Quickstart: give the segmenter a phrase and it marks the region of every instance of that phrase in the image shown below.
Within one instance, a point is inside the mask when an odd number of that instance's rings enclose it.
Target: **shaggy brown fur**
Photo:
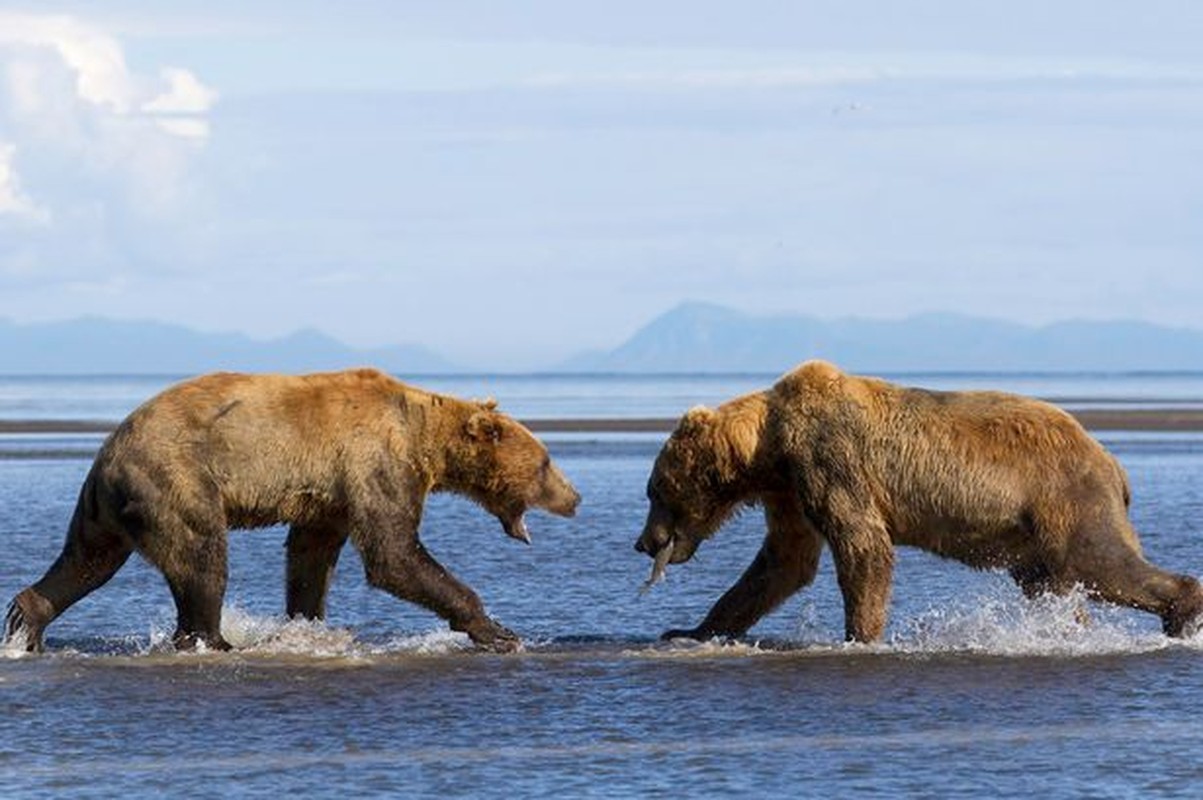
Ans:
[[[1143,560],[1138,539],[1128,520],[1129,487],[1123,469],[1071,416],[1046,402],[995,392],[932,392],[844,374],[831,364],[812,360],[782,377],[772,388],[733,400],[714,410],[698,407],[685,414],[658,457],[648,483],[649,515],[635,549],[655,556],[668,548],[670,563],[684,563],[742,502],[764,503],[768,532],[760,552],[737,583],[721,597],[698,628],[664,634],[686,637],[738,636],[814,578],[824,541],[831,547],[844,602],[847,639],[872,642],[883,634],[892,579],[894,545],[911,545],[981,568],[1006,568],[1029,596],[1049,591],[1063,594],[1079,583],[1095,597],[1160,615],[1165,632],[1176,637],[1193,630],[1203,607],[1203,590],[1194,578],[1166,573]]]
[[[173,386],[134,411],[104,443],[83,486],[61,555],[41,580],[19,593],[9,608],[5,636],[23,635],[29,650],[41,649],[43,629],[68,607],[109,580],[135,549],[164,573],[178,609],[177,646],[229,647],[220,634],[220,617],[227,577],[227,530],[287,523],[287,608],[288,614],[321,619],[330,578],[341,549],[348,537],[361,553],[370,584],[435,611],[481,646],[501,650],[516,649],[519,638],[487,616],[480,599],[429,556],[416,535],[427,493],[447,490],[467,496],[498,517],[508,535],[529,542],[522,513],[533,506],[566,516],[573,514],[580,498],[529,430],[488,403],[473,403],[412,388],[376,371],[367,369],[307,376],[212,374]]]

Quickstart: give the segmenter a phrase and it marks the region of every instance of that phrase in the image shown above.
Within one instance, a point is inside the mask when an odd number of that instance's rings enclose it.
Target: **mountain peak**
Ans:
[[[422,346],[409,345],[358,351],[314,328],[303,329],[275,339],[257,340],[240,333],[204,333],[167,322],[115,320],[93,316],[59,322],[0,325],[0,374],[193,374],[217,370],[299,372],[337,369],[369,363],[399,375],[457,371],[457,367]]]
[[[1203,332],[1128,321],[1053,324],[1037,328],[994,318],[980,318],[953,312],[929,312],[902,319],[847,318],[830,320],[795,314],[753,315],[719,305],[689,301],[658,316],[613,351],[581,357],[565,365],[567,370],[637,372],[782,372],[804,360],[821,356],[849,369],[870,372],[961,371],[1107,371],[1203,369]]]

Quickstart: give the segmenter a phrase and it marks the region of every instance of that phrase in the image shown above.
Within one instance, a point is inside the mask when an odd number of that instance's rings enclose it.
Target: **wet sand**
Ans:
[[[1090,431],[1203,432],[1203,407],[1163,408],[1116,408],[1071,410],[1072,414]],[[613,418],[551,418],[522,420],[535,433],[669,433],[677,422],[675,418]],[[113,421],[56,419],[0,420],[0,434],[107,434],[117,425]]]

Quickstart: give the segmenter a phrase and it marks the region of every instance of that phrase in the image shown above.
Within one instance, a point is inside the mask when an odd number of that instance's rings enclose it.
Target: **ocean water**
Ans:
[[[420,375],[399,377],[424,388],[468,398],[494,397],[503,410],[521,418],[636,417],[675,417],[696,403],[713,405],[738,394],[767,387],[779,376],[769,373],[738,374],[600,375]],[[980,373],[912,373],[883,376],[902,383],[936,389],[997,389],[1040,397],[1071,407],[1170,407],[1203,405],[1203,372],[1121,373]],[[0,420],[23,419],[117,420],[138,404],[183,376],[8,376],[0,375]]]
[[[283,611],[283,529],[232,533],[230,579],[223,624],[235,652],[175,654],[168,645],[175,612],[162,577],[135,556],[110,583],[76,605],[48,629],[46,655],[0,650],[0,793],[10,798],[146,796],[252,797],[294,792],[310,796],[652,797],[656,796],[1195,797],[1203,790],[1203,640],[1169,641],[1149,614],[1090,604],[1090,624],[1076,622],[1082,597],[1026,600],[1004,575],[980,572],[915,551],[900,550],[889,628],[881,645],[844,645],[840,597],[828,555],[816,580],[736,644],[660,643],[661,630],[695,624],[752,558],[764,533],[760,511],[749,508],[648,594],[638,593],[651,563],[632,549],[646,510],[643,486],[662,437],[648,434],[558,434],[546,437],[553,455],[584,495],[580,514],[570,521],[532,512],[530,548],[508,539],[492,517],[459,497],[433,497],[420,534],[433,555],[480,594],[493,615],[525,637],[525,652],[503,656],[476,653],[432,614],[368,587],[352,548],[339,563],[325,624],[285,621]],[[97,436],[0,436],[0,603],[40,576],[57,553]],[[1101,437],[1131,474],[1134,515],[1150,560],[1175,571],[1203,574],[1203,435],[1114,432]],[[468,395],[495,394],[507,410],[524,417],[665,416],[768,383],[772,376],[508,378],[464,377],[424,385]],[[117,418],[165,383],[166,379],[0,379],[0,418]],[[976,376],[973,381],[1083,402],[1203,403],[1203,377],[1185,376]]]

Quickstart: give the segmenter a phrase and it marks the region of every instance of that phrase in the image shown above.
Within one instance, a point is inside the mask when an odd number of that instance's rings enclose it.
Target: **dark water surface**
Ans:
[[[493,614],[525,637],[528,650],[512,657],[476,654],[433,615],[367,587],[352,549],[338,566],[327,625],[283,621],[283,529],[234,533],[224,627],[236,653],[176,655],[166,647],[175,614],[162,577],[135,557],[115,579],[50,626],[46,656],[0,652],[0,793],[5,797],[238,796],[624,796],[1195,797],[1203,793],[1203,641],[1168,641],[1152,616],[1091,605],[1091,625],[1074,622],[1081,598],[1026,601],[1003,575],[978,572],[913,551],[901,552],[887,642],[873,647],[843,645],[841,604],[828,556],[815,583],[758,626],[752,641],[730,645],[662,644],[655,639],[664,628],[695,624],[753,556],[764,532],[759,510],[745,512],[645,597],[637,593],[651,563],[631,549],[646,508],[643,489],[659,436],[547,436],[557,459],[585,497],[574,521],[531,514],[532,548],[507,539],[494,519],[462,499],[438,496],[428,505],[421,535],[435,556],[480,593]],[[0,603],[36,579],[55,557],[96,437],[12,437],[0,442]],[[1189,574],[1203,573],[1203,436],[1188,434],[1110,434],[1102,438],[1128,469],[1134,487],[1133,514],[1151,561]]]

